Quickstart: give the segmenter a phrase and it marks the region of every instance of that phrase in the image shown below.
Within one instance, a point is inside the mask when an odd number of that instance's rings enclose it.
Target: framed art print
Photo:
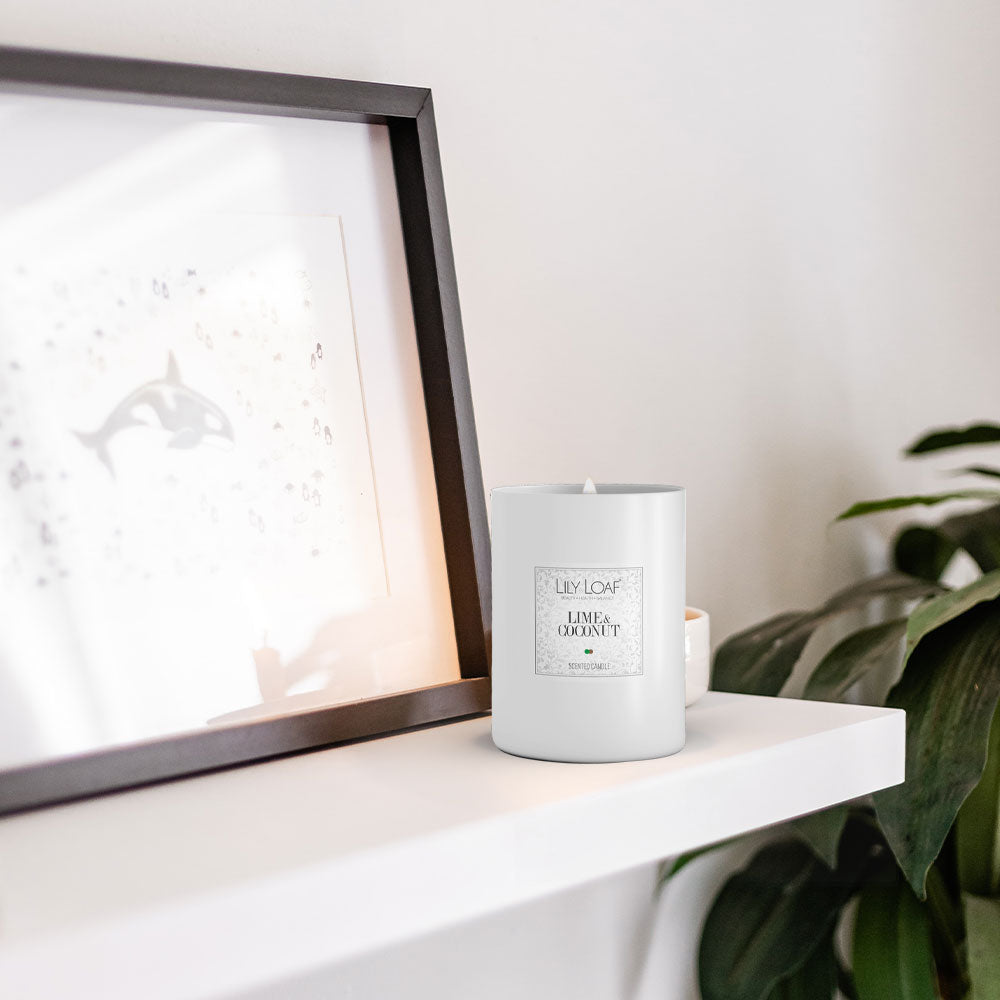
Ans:
[[[0,172],[0,811],[11,811],[488,710],[489,572],[485,509],[430,92],[416,88],[0,48],[0,120],[6,149]]]

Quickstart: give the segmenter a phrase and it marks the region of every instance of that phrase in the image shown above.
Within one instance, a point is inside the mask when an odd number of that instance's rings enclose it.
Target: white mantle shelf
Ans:
[[[0,995],[26,1000],[67,996],[135,999],[220,996],[271,982],[584,882],[825,807],[900,782],[904,772],[904,715],[893,710],[711,693],[688,712],[688,747],[675,757],[635,763],[578,765],[523,760],[494,749],[485,717],[0,820]]]

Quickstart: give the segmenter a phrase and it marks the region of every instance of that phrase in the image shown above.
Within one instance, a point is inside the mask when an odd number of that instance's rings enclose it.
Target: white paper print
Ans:
[[[11,239],[0,245],[0,479],[0,604],[6,612],[0,636],[0,672],[18,680],[6,704],[64,701],[67,733],[76,725],[123,738],[204,723],[212,715],[259,702],[270,681],[261,649],[293,660],[333,616],[358,612],[387,594],[387,577],[355,336],[345,247],[339,218],[221,213],[186,217],[166,239],[135,240],[124,252],[55,245],[46,253]],[[188,692],[188,705],[171,705],[172,692]],[[82,731],[71,745],[89,742]]]
[[[577,677],[594,676],[626,676],[642,674],[642,569],[638,567],[620,568],[575,568],[535,567],[535,674]]]

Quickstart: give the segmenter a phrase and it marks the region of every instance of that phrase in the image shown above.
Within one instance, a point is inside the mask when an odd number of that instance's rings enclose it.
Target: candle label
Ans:
[[[643,582],[641,568],[579,568],[535,567],[535,674],[576,677],[587,676],[633,676],[643,674],[642,649]]]

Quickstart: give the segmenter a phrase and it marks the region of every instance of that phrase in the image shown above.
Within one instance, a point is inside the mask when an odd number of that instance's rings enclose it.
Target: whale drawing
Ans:
[[[133,427],[152,425],[142,412],[144,408],[152,412],[163,429],[173,433],[166,446],[171,448],[188,449],[196,447],[208,436],[214,436],[233,442],[234,436],[232,425],[221,409],[209,399],[182,383],[176,359],[171,351],[168,357],[167,371],[164,378],[146,383],[130,393],[114,407],[100,428],[92,432],[74,432],[82,444],[92,450],[114,477],[115,471],[108,448],[110,441],[120,432]]]

